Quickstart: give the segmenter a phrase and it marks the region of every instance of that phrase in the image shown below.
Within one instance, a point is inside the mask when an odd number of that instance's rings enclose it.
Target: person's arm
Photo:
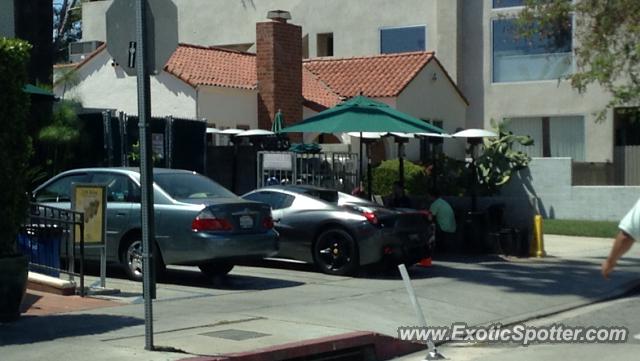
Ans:
[[[629,250],[633,244],[634,240],[630,235],[625,232],[621,230],[616,237],[613,246],[609,255],[607,259],[602,263],[601,270],[602,274],[605,279],[608,279],[610,273],[612,272],[621,256]]]

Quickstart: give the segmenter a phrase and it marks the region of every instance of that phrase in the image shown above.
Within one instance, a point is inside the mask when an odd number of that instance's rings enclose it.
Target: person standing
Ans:
[[[614,241],[612,248],[608,257],[601,265],[601,271],[604,278],[608,279],[610,274],[616,266],[619,259],[631,248],[633,244],[640,236],[640,199],[636,203],[620,222],[618,226],[619,231]]]
[[[440,250],[446,249],[450,236],[455,233],[457,228],[454,211],[450,205],[443,199],[438,191],[434,189],[428,193],[431,203],[429,210],[432,216],[435,217],[436,227],[436,247]]]

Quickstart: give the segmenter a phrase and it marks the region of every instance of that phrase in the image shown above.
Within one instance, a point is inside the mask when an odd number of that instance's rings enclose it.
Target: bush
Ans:
[[[31,154],[31,140],[27,134],[27,125],[29,109],[29,95],[22,91],[27,81],[26,65],[29,59],[29,53],[31,46],[26,42],[15,39],[0,38],[0,130],[0,148],[4,154],[0,157],[0,185],[2,189],[0,195],[0,256],[16,253],[17,233],[20,225],[24,220],[28,205],[28,199],[26,195],[28,182],[27,177],[28,162]]]
[[[383,161],[380,165],[372,170],[372,178],[373,182],[372,186],[374,194],[387,195],[392,194],[392,187],[394,182],[399,180],[399,160],[396,159],[392,160]],[[407,194],[415,196],[422,196],[426,195],[427,189],[427,177],[423,167],[406,160],[405,159],[404,164],[405,187]]]

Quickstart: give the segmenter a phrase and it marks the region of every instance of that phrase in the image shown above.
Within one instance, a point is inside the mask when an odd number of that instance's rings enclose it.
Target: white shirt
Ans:
[[[635,240],[640,240],[640,199],[636,203],[629,211],[619,223],[618,228],[631,236]]]

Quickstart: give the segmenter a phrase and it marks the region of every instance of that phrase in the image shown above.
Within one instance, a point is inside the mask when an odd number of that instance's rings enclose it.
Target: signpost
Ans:
[[[80,271],[81,275],[80,284],[81,296],[85,295],[84,280],[84,253],[86,244],[100,248],[100,285],[102,289],[106,288],[106,200],[106,185],[77,183],[73,185],[71,210],[84,213],[84,227],[77,226],[74,232],[74,243],[79,243],[81,255]]]
[[[151,112],[149,71],[153,70],[156,74],[160,71],[177,46],[177,9],[171,0],[114,0],[107,12],[107,47],[110,53],[118,64],[127,64],[122,67],[127,74],[137,76],[138,109],[140,148],[141,214],[143,253],[143,287],[145,322],[145,349],[153,351],[153,323],[152,300],[155,295],[155,281],[152,276],[153,264],[154,233],[153,180],[153,168],[150,125]]]

